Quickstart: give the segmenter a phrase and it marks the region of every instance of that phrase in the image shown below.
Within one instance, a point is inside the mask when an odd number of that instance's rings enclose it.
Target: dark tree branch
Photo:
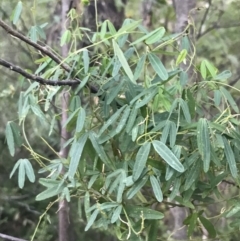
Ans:
[[[43,53],[49,57],[58,64],[65,70],[68,72],[71,72],[71,67],[64,63],[63,62],[61,58],[60,58],[55,54],[46,47],[48,46],[42,46],[32,41],[20,33],[14,30],[0,19],[0,27],[1,27],[8,33],[19,39],[38,50]],[[72,86],[80,83],[82,81],[76,78],[75,79],[70,81],[66,80],[64,81],[46,80],[42,78],[35,75],[32,75],[28,73],[19,67],[11,64],[6,61],[2,60],[1,60],[0,64],[14,71],[19,73],[25,77],[33,80],[45,85],[62,85],[60,86],[67,85]],[[91,93],[97,93],[98,89],[95,87],[88,84],[88,88],[90,89]]]
[[[64,69],[68,72],[72,71],[71,70],[71,69],[67,64],[63,63],[62,64],[62,59],[60,58],[55,54],[48,49],[47,46],[42,46],[32,41],[31,40],[20,33],[14,30],[0,19],[0,26],[8,33],[21,40],[31,46],[43,53],[49,57],[57,63]]]
[[[7,240],[16,241],[26,241],[28,240],[18,238],[11,236],[0,233],[0,237]]]
[[[199,30],[197,35],[197,39],[200,37],[202,32],[202,28],[207,18],[210,8],[212,4],[212,0],[208,0],[208,3],[209,5],[205,12],[200,24]]]
[[[217,23],[215,23],[210,27],[203,32],[202,33],[198,38],[198,39],[200,38],[211,31],[215,29],[220,29],[229,28],[240,27],[240,23],[238,22],[239,23],[234,23],[227,25],[221,25]]]
[[[76,85],[80,83],[80,81],[76,80],[60,80],[62,81],[54,80],[47,80],[40,77],[36,75],[31,74],[27,72],[20,67],[6,61],[0,58],[0,65],[4,66],[4,67],[8,68],[12,71],[16,72],[27,78],[35,81],[43,85],[61,86],[69,85],[70,86]]]

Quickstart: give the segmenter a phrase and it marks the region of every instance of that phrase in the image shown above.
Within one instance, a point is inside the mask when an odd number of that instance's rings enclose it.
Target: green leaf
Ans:
[[[71,157],[69,167],[68,175],[70,179],[73,179],[78,167],[79,162],[83,151],[83,149],[88,138],[88,133],[86,133],[82,135],[77,142],[73,143],[71,150]]]
[[[231,217],[237,213],[239,213],[240,209],[240,207],[238,203],[237,206],[235,206],[227,213],[226,218],[230,218]]]
[[[136,102],[135,108],[137,108],[137,109],[142,107],[150,102],[158,92],[158,90],[156,87],[153,91],[146,95],[143,99],[138,102]]]
[[[138,109],[134,107],[132,109],[129,117],[128,120],[126,127],[126,132],[129,133],[131,132],[137,117],[138,111]]]
[[[235,101],[232,96],[225,88],[221,86],[220,89],[220,90],[225,97],[229,103],[230,105],[236,113],[239,113],[239,109]]]
[[[59,187],[58,185],[51,187],[37,195],[36,197],[36,201],[41,201],[55,196],[62,192],[64,187],[62,186]]]
[[[80,110],[78,114],[77,122],[76,127],[76,132],[78,132],[78,133],[82,131],[83,128],[85,123],[86,113],[84,108],[80,108]]]
[[[137,81],[141,75],[144,68],[144,65],[146,60],[146,56],[144,53],[139,60],[135,69],[134,74],[134,81]]]
[[[188,190],[197,179],[199,175],[200,171],[200,162],[198,161],[189,169],[188,170],[186,176],[185,184],[184,185],[184,189],[185,191]]]
[[[156,55],[152,53],[148,53],[148,58],[151,64],[151,65],[158,75],[162,80],[167,80],[168,78],[168,73],[164,66],[160,60]]]
[[[191,117],[189,109],[187,104],[184,100],[180,98],[179,101],[179,103],[183,112],[185,118],[188,123],[191,123]]]
[[[147,45],[148,44],[152,44],[160,40],[165,33],[165,29],[162,27],[159,28],[139,38],[135,41],[130,44],[130,46],[133,46],[134,45],[145,41]]]
[[[97,208],[92,214],[89,219],[86,228],[85,226],[85,231],[87,231],[93,224],[96,219],[99,212],[99,211]]]
[[[22,10],[22,1],[18,1],[18,3],[14,10],[13,19],[13,23],[15,26],[18,21],[20,17]]]
[[[186,57],[188,52],[187,51],[186,49],[182,49],[177,58],[176,63],[177,66],[184,61]]]
[[[215,238],[216,236],[216,231],[213,224],[207,219],[205,217],[201,216],[199,216],[199,218],[204,227],[207,231],[209,236],[209,238]]]
[[[90,217],[90,212],[88,212],[88,211],[90,207],[90,195],[88,191],[85,193],[84,200],[84,206],[85,214],[88,221]]]
[[[224,152],[230,169],[231,173],[234,178],[237,178],[238,174],[237,175],[238,171],[236,164],[235,157],[232,149],[230,145],[228,139],[227,141],[226,137],[222,136],[224,144]]]
[[[170,131],[171,125],[171,121],[167,120],[162,132],[161,139],[160,139],[162,143],[163,141],[164,145],[167,141]]]
[[[117,56],[117,57],[121,63],[122,66],[125,72],[130,80],[135,83],[132,71],[129,66],[127,61],[122,51],[114,39],[113,41],[112,39],[114,51],[115,56]]]
[[[224,80],[225,80],[229,79],[232,75],[232,73],[228,70],[226,70],[221,73],[217,75],[212,79],[217,80],[221,80],[219,81]]]
[[[28,159],[23,159],[25,160],[24,163],[26,174],[30,182],[34,183],[35,181],[35,176],[34,171],[30,162]]]
[[[200,68],[200,72],[202,76],[203,79],[205,80],[207,76],[207,71],[205,63],[205,61],[204,59],[201,63]]]
[[[213,79],[216,75],[217,70],[209,61],[205,60],[203,61],[205,61],[205,65],[209,72],[212,78],[213,76]]]
[[[12,157],[13,156],[14,156],[15,151],[14,138],[13,132],[11,124],[11,122],[8,122],[6,128],[5,133],[7,141],[7,146],[8,144],[9,151]]]
[[[195,228],[197,224],[198,213],[197,215],[197,213],[193,213],[191,216],[188,228],[188,229],[187,233],[188,231],[188,236],[190,237],[192,235]]]
[[[126,109],[125,109],[121,118],[119,121],[118,126],[116,128],[116,133],[120,133],[120,132],[124,127],[128,119],[130,113],[130,109],[131,110],[129,106],[128,105]]]
[[[171,201],[175,198],[179,191],[179,189],[181,185],[181,178],[177,178],[174,180],[173,187],[172,191],[169,197],[170,201]]]
[[[218,90],[214,90],[214,104],[217,106],[219,106],[221,102],[222,98],[221,92]]]
[[[118,33],[117,31],[118,35],[123,35],[121,34],[126,33],[130,32],[136,28],[137,28],[141,21],[142,20],[134,21],[130,19],[125,19],[125,20],[122,26],[118,31]]]
[[[146,36],[148,36],[145,41],[147,45],[153,44],[157,42],[163,37],[165,33],[165,28],[163,27],[161,27],[155,30],[151,33],[149,34],[151,34],[150,37],[148,33]]]
[[[47,178],[40,178],[39,181],[40,184],[48,188],[55,187],[53,186],[57,186],[61,183],[59,182],[61,181]]]
[[[124,84],[124,81],[120,81],[122,82],[118,83],[116,87],[111,90],[107,97],[107,105],[110,105],[112,102],[117,96],[121,90]]]
[[[165,144],[160,141],[154,140],[152,143],[155,150],[171,167],[179,172],[184,172],[184,168],[182,164],[174,154]]]
[[[38,37],[37,30],[36,26],[32,26],[30,29],[29,33],[30,37],[30,38],[34,43],[38,43],[37,42],[39,38]]]
[[[111,166],[112,168],[112,165],[102,146],[100,145],[99,144],[97,140],[96,134],[92,132],[89,133],[89,138],[96,152],[96,153],[98,156],[102,161],[102,162],[108,166]]]
[[[151,185],[155,196],[158,202],[162,202],[163,198],[163,195],[161,189],[160,184],[156,177],[152,175],[151,174],[150,179]]]
[[[170,130],[169,137],[170,147],[173,148],[175,144],[177,135],[177,128],[175,123],[171,121],[170,124]]]
[[[122,207],[123,209],[122,205],[119,205],[114,211],[112,216],[111,219],[111,223],[115,223],[119,218],[120,215],[122,211]]]
[[[64,46],[62,45],[69,43],[71,39],[72,35],[71,31],[67,29],[63,34],[61,38],[60,46]]]
[[[209,169],[211,153],[210,146],[210,139],[208,125],[208,121],[204,118],[200,118],[197,128],[197,141],[199,153],[201,154],[203,162],[204,172],[207,172]]]
[[[122,112],[126,107],[126,105],[124,105],[124,106],[117,110],[107,121],[102,127],[99,131],[98,136],[101,136],[103,133],[108,127],[116,122]]]
[[[113,24],[108,20],[106,20],[107,22],[108,27],[111,34],[112,35],[116,34],[117,31],[116,30]]]
[[[82,55],[84,67],[84,73],[87,74],[89,69],[89,64],[90,60],[89,56],[88,51],[89,50],[85,49],[81,52],[83,52],[83,57]]]
[[[23,188],[25,181],[25,170],[24,163],[24,159],[20,159],[19,162],[20,162],[18,176],[18,184],[19,188]]]
[[[128,205],[130,206],[125,206],[124,208],[126,212],[129,216],[135,218],[139,218],[139,220],[142,216],[145,219],[156,220],[164,218],[164,214],[160,212],[156,211],[146,207],[142,207],[132,206]]]
[[[137,153],[136,158],[133,169],[133,179],[134,181],[138,180],[141,175],[143,170],[146,166],[146,164],[149,154],[151,146],[151,143],[147,142],[140,147]]]
[[[144,177],[140,179],[135,183],[134,184],[128,191],[127,194],[127,198],[130,199],[145,185],[148,179],[148,176],[144,176]]]
[[[63,125],[62,129],[63,128],[64,128],[68,125],[73,121],[74,121],[74,118],[77,117],[79,111],[81,107],[80,107],[77,109],[72,113],[71,114]]]

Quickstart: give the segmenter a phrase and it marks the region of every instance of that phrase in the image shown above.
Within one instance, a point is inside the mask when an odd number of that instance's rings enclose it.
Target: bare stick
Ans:
[[[7,240],[16,241],[26,241],[28,240],[18,238],[11,236],[0,233],[0,237]]]
[[[48,80],[44,79],[39,76],[31,74],[27,72],[20,67],[12,64],[12,63],[6,61],[0,58],[0,65],[4,66],[4,67],[8,68],[12,71],[16,72],[27,78],[35,81],[43,85],[61,86],[67,85],[71,86],[76,85],[80,83],[80,81],[76,80],[60,80],[62,81],[54,80]]]
[[[62,59],[60,58],[48,49],[47,46],[42,46],[32,41],[31,40],[20,33],[14,30],[0,19],[0,26],[8,33],[21,40],[31,46],[48,56],[57,63],[64,69],[69,72],[71,69],[67,64],[63,63],[62,64]]]

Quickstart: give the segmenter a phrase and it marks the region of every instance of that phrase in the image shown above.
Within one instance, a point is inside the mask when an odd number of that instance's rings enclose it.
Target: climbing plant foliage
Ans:
[[[207,60],[198,61],[197,57],[191,54],[190,49],[194,48],[185,31],[177,34],[168,34],[162,26],[150,32],[142,26],[140,21],[126,19],[120,29],[116,30],[109,20],[103,22],[96,33],[88,34],[91,44],[87,47],[77,49],[75,28],[69,28],[61,37],[61,45],[70,44],[71,48],[68,56],[63,61],[71,67],[71,71],[67,72],[59,65],[49,58],[44,56],[36,60],[39,67],[35,72],[43,78],[59,81],[74,78],[81,79],[79,85],[72,87],[48,86],[32,82],[27,90],[21,93],[18,104],[18,122],[9,122],[6,127],[6,138],[10,153],[14,155],[16,147],[22,146],[30,150],[31,159],[22,159],[17,162],[11,175],[18,169],[19,188],[23,187],[26,175],[32,183],[36,178],[30,163],[37,161],[40,166],[39,172],[46,177],[38,179],[44,190],[35,197],[39,201],[51,198],[59,199],[66,198],[70,203],[74,198],[79,200],[79,215],[86,220],[86,231],[91,227],[108,229],[112,228],[119,239],[123,240],[146,236],[151,240],[156,240],[151,234],[152,230],[158,228],[157,221],[164,218],[164,209],[153,210],[154,204],[161,203],[174,206],[176,202],[183,207],[188,207],[192,211],[183,223],[188,226],[189,237],[198,227],[198,221],[204,226],[212,237],[216,237],[216,231],[204,212],[199,206],[207,205],[211,200],[211,194],[218,194],[217,186],[225,177],[239,182],[238,170],[240,149],[239,110],[231,94],[231,87],[226,83],[231,74],[228,70],[219,73],[216,67]],[[34,115],[44,126],[49,135],[56,133],[61,109],[53,114],[53,106],[58,105],[58,96],[63,88],[69,90],[70,102],[67,121],[63,124],[72,135],[66,144],[70,149],[68,159],[61,159],[56,150],[52,150],[57,157],[49,161],[34,151],[29,143],[24,124],[29,115]],[[44,36],[40,26],[32,26],[30,31],[36,30],[38,34],[29,34],[30,39],[36,43],[38,37]],[[17,23],[21,10],[21,3],[13,16],[13,23]],[[186,72],[191,67],[197,77],[194,83]],[[98,89],[97,93],[90,93],[91,85]],[[41,140],[51,149],[48,140]],[[187,48],[180,49],[182,40]],[[167,61],[163,61],[163,56],[168,56]],[[67,171],[62,174],[62,167]],[[79,32],[78,39],[83,36]]]

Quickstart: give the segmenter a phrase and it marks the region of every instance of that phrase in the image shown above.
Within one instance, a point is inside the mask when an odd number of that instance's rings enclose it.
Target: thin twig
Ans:
[[[20,33],[14,30],[3,21],[0,18],[0,26],[8,33],[21,40],[48,56],[57,63],[64,69],[69,72],[71,69],[67,64],[63,63],[61,58],[60,58],[48,49],[47,46],[42,46],[32,41],[31,40]]]
[[[201,36],[202,28],[207,18],[207,16],[209,12],[210,8],[212,4],[212,0],[208,0],[208,5],[209,5],[205,12],[200,24],[199,30],[197,35],[197,39]]]
[[[12,71],[16,72],[27,78],[35,81],[43,85],[61,86],[69,85],[70,86],[76,85],[80,83],[80,81],[74,80],[60,80],[62,81],[54,80],[47,80],[40,77],[36,75],[31,74],[27,72],[20,67],[12,64],[12,63],[6,61],[0,58],[0,65],[4,66],[4,67],[8,68]]]
[[[63,62],[61,58],[60,58],[55,54],[46,47],[48,46],[42,46],[32,41],[31,40],[20,33],[14,30],[9,26],[1,19],[0,20],[0,25],[6,32],[19,39],[38,50],[43,53],[49,57],[58,64],[65,70],[68,72],[71,72],[71,67]],[[57,81],[59,82],[47,80],[34,75],[31,75],[19,67],[15,65],[17,71],[17,69],[21,71],[21,73],[12,69],[10,69],[21,74],[26,77],[27,74],[28,78],[29,78],[42,84],[49,85],[62,85],[60,86],[67,85],[71,86],[77,84],[78,84],[82,81],[76,78],[74,80],[68,81]],[[98,91],[97,87],[92,86],[89,84],[86,86],[90,89],[91,93],[97,93]],[[2,63],[0,64],[4,66],[10,68],[11,66],[14,67],[14,65],[11,64],[6,61],[5,60],[5,64]]]
[[[18,238],[11,236],[0,233],[0,237],[7,240],[16,241],[26,241],[28,240]]]
[[[225,25],[220,25],[217,23],[215,23],[210,27],[203,32],[202,33],[198,38],[198,39],[200,38],[211,31],[215,29],[220,29],[229,28],[240,27],[240,23],[238,22],[239,23],[234,23],[227,25],[223,26]]]

